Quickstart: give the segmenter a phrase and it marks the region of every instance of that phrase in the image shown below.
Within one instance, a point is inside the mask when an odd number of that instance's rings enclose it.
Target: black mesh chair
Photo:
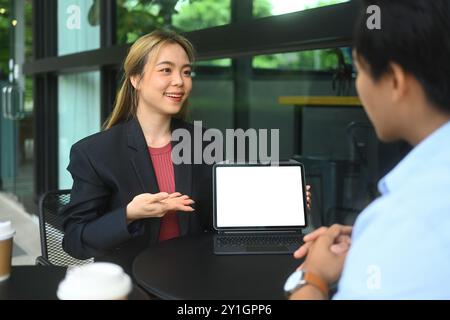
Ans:
[[[36,264],[47,265],[68,266],[88,264],[93,262],[93,258],[85,260],[79,260],[71,256],[62,249],[62,244],[64,233],[62,225],[63,225],[63,218],[60,214],[60,209],[70,201],[70,190],[58,190],[47,192],[40,197],[39,202],[39,219],[41,242],[41,246],[42,256],[39,256],[36,260]]]

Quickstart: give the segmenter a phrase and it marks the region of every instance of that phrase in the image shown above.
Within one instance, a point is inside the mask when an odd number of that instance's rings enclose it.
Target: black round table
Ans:
[[[56,292],[60,281],[64,278],[66,271],[66,267],[50,266],[13,266],[10,278],[4,281],[0,282],[0,300],[53,300],[57,299]]]
[[[167,241],[153,246],[138,255],[133,264],[133,276],[138,284],[149,293],[163,299],[208,299],[219,300],[242,299],[256,299],[260,300],[273,299],[285,299],[283,291],[283,285],[288,276],[300,265],[301,261],[294,259],[290,254],[276,255],[214,255],[213,250],[213,234],[203,234],[196,236],[189,236]]]
[[[27,265],[29,266],[13,266],[10,278],[0,282],[0,300],[56,300],[57,298],[56,294],[59,283],[65,276],[67,267],[53,266]],[[146,300],[150,297],[141,289],[138,286],[134,285],[132,291],[129,296],[129,300]]]

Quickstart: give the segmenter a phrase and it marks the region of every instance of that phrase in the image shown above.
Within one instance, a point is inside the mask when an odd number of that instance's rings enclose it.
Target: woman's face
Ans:
[[[149,59],[144,69],[144,74],[140,80],[138,80],[132,84],[138,89],[139,101],[138,108],[149,108],[159,113],[166,115],[174,115],[178,113],[191,92],[192,86],[191,69],[192,67],[187,54],[183,48],[178,44],[166,44],[160,50],[158,56],[154,59]]]

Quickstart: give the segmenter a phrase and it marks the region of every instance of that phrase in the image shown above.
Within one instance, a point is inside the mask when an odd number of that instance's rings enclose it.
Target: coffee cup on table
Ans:
[[[2,222],[0,220],[0,281],[6,280],[10,277],[11,271],[12,254],[13,242],[13,237],[16,231],[13,229],[10,221]]]
[[[86,264],[88,265],[77,266],[69,268],[64,279],[60,282],[56,296],[61,300],[126,300],[132,288],[132,283],[130,277],[125,273],[121,267],[113,263],[101,262]]]

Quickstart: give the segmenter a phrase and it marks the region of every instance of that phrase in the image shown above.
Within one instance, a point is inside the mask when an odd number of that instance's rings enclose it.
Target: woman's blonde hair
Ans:
[[[123,83],[117,94],[113,110],[111,114],[104,124],[103,129],[108,129],[121,122],[128,120],[136,115],[138,103],[138,97],[137,92],[131,82],[131,77],[136,76],[142,77],[144,73],[144,68],[151,57],[156,57],[162,47],[166,44],[179,44],[185,50],[190,62],[194,63],[195,54],[193,46],[186,38],[172,31],[164,30],[157,30],[139,38],[131,47],[125,60],[123,68],[124,70]],[[186,101],[177,117],[184,117],[186,110],[186,105]]]

